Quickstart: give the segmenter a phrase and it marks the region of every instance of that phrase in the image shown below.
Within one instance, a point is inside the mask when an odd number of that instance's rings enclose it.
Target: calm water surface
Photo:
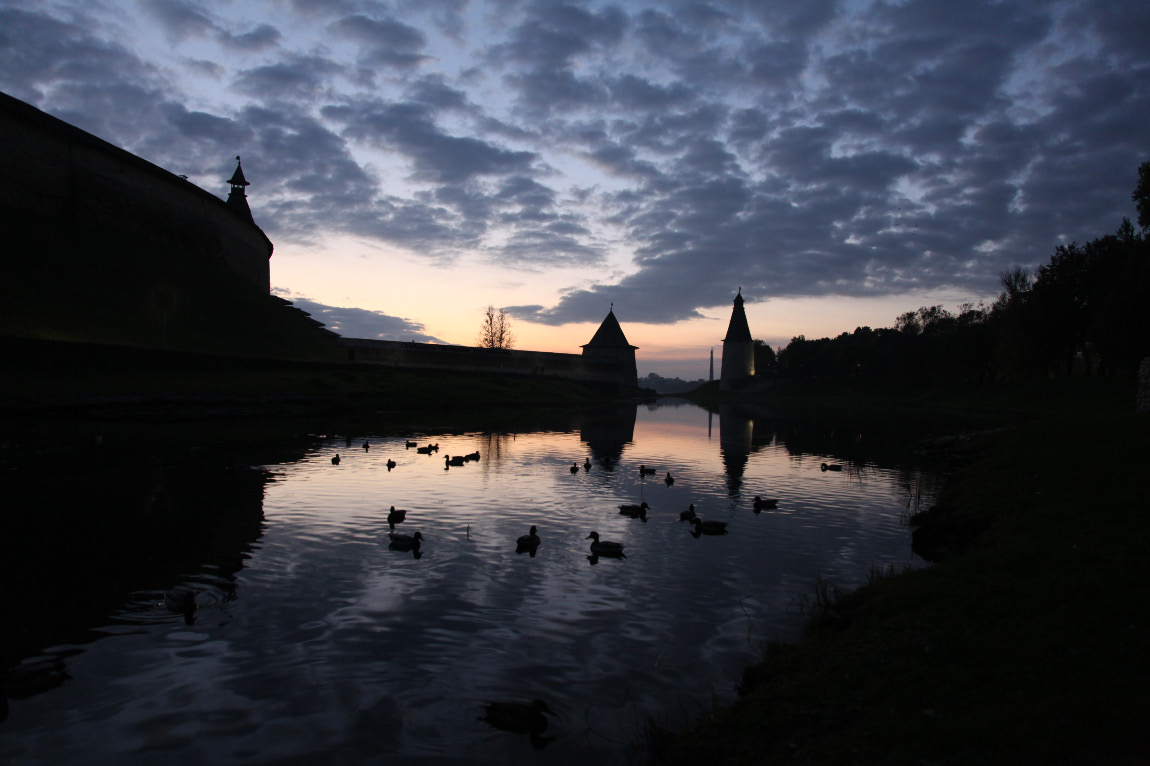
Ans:
[[[51,646],[32,661],[65,663],[68,680],[54,689],[11,700],[8,720],[0,725],[0,762],[113,764],[493,762],[622,763],[630,759],[646,718],[674,726],[717,701],[730,701],[742,667],[757,657],[765,640],[794,638],[800,629],[799,604],[820,577],[842,587],[859,585],[874,567],[918,565],[902,518],[933,479],[895,463],[853,462],[843,472],[823,472],[819,465],[841,461],[832,452],[800,452],[818,439],[783,436],[745,417],[683,405],[630,408],[586,419],[576,431],[379,435],[311,437],[298,460],[272,466],[274,481],[245,478],[239,507],[205,536],[228,548],[138,584],[88,643]],[[483,701],[545,699],[555,713],[542,739],[498,731],[478,719]],[[388,507],[409,511],[397,531],[424,537],[420,555],[388,549]],[[691,503],[703,518],[729,521],[729,535],[695,537],[678,516]],[[626,559],[591,558],[586,538],[591,531],[626,545]],[[192,591],[198,608],[190,620],[165,606],[165,590]],[[516,553],[515,539],[537,524],[542,542],[534,556]],[[646,521],[621,516],[616,507],[645,500],[651,507]],[[479,461],[446,469],[444,457],[479,451]],[[778,509],[753,512],[753,496],[779,497]],[[440,446],[429,456],[404,445],[408,439]],[[205,506],[221,502],[197,481]],[[658,475],[640,478],[639,464],[657,468]],[[148,509],[166,507],[153,491]]]

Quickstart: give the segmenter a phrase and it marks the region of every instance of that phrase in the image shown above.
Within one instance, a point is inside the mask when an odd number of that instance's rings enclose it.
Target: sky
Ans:
[[[474,345],[486,306],[507,309],[518,348],[576,353],[612,309],[637,353],[639,375],[705,379],[712,349],[718,366],[733,299],[741,289],[753,336],[779,348],[795,336],[832,337],[860,326],[891,327],[903,312],[938,303],[956,313],[962,304],[994,300],[1004,271],[1046,262],[1058,244],[1110,234],[1130,216],[1138,164],[1150,158],[1150,5],[1141,0],[1047,2],[808,0],[714,0],[710,2],[561,2],[556,0],[4,0],[0,7],[0,89],[224,197],[239,154],[253,216],[275,245],[271,266],[272,289],[344,336]]]

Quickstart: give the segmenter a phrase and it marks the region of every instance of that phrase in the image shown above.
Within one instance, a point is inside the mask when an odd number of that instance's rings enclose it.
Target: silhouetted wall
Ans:
[[[348,362],[391,366],[408,369],[419,368],[474,372],[496,372],[520,375],[552,376],[587,383],[600,383],[623,387],[634,387],[635,374],[633,361],[629,367],[626,363],[594,359],[582,355],[507,349],[491,349],[475,347],[408,342],[342,338],[337,342],[348,351]]]
[[[163,259],[187,257],[219,261],[266,294],[270,291],[269,260],[274,246],[262,231],[229,208],[222,199],[178,176],[7,95],[0,92],[0,145],[4,146],[0,166],[0,199],[6,242],[59,244],[66,238],[66,247],[82,248],[87,241],[116,242],[122,249]]]

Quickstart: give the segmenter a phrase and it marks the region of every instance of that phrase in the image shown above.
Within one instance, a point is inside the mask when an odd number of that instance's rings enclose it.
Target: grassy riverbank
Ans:
[[[817,599],[810,626],[799,643],[769,647],[761,664],[747,670],[737,703],[706,715],[676,737],[652,736],[653,761],[690,764],[703,759],[720,763],[1144,763],[1150,760],[1150,663],[1145,650],[1150,619],[1150,503],[1143,473],[1150,457],[1150,418],[1133,414],[1133,388],[1073,384],[1041,387],[1022,399],[1004,392],[937,397],[929,406],[996,411],[1018,424],[970,444],[966,463],[952,478],[934,515],[966,529],[985,529],[966,552],[921,571],[876,577],[870,585],[838,598]]]

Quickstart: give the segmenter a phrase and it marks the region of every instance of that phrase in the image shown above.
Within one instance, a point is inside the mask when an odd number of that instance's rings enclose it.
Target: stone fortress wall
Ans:
[[[220,261],[265,294],[270,292],[269,260],[274,246],[258,227],[227,206],[223,200],[181,177],[0,92],[0,207],[9,226],[15,225],[40,237],[70,236],[81,243],[86,232],[97,232],[101,238],[114,238],[126,248],[164,258],[190,257]],[[64,221],[69,231],[59,231]]]
[[[616,358],[512,349],[493,349],[477,347],[395,341],[341,338],[337,343],[347,350],[347,360],[352,363],[380,365],[409,369],[440,369],[461,372],[488,372],[527,376],[553,376],[585,383],[619,385],[633,387],[637,385],[635,367]]]

